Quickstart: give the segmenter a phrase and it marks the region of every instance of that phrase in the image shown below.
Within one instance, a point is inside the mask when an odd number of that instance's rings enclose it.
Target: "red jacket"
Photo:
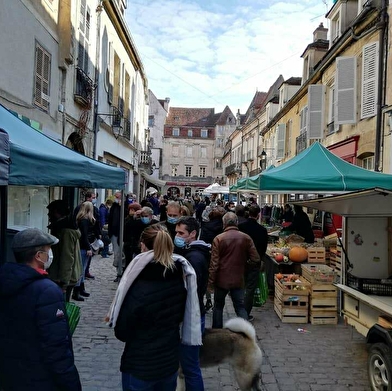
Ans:
[[[245,265],[249,262],[257,264],[260,263],[260,258],[256,248],[251,237],[244,233],[239,231],[237,226],[230,226],[225,229],[223,233],[215,237],[212,244],[211,261],[209,271],[209,287],[215,286],[225,289],[240,288],[244,287],[244,277]]]

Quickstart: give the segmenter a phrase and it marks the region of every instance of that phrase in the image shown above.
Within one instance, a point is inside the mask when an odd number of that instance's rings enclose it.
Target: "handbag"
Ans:
[[[80,318],[80,312],[81,310],[79,306],[78,306],[74,303],[70,302],[66,302],[66,310],[68,319],[68,323],[71,335],[73,335],[74,332],[79,322]]]
[[[255,290],[253,301],[253,306],[258,307],[260,307],[265,304],[268,298],[268,287],[267,283],[266,274],[265,272],[260,272],[257,286]]]

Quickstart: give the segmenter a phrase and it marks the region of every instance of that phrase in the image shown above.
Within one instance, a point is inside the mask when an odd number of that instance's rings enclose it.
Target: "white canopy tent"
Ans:
[[[213,183],[206,188],[204,189],[203,194],[228,194],[229,192],[229,187],[227,186],[221,186],[221,185],[217,183]]]

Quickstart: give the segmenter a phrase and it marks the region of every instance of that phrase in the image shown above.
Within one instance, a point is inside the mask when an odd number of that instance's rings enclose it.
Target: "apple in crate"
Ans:
[[[276,262],[283,262],[284,258],[284,255],[281,253],[275,253],[275,258]]]

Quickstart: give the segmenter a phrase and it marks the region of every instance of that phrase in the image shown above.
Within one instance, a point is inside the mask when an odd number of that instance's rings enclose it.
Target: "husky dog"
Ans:
[[[200,367],[206,367],[215,366],[221,363],[227,362],[232,366],[236,380],[241,391],[260,391],[261,375],[262,353],[256,341],[256,334],[253,325],[249,322],[241,318],[233,318],[226,322],[223,329],[206,329],[203,338],[203,344],[200,350]],[[177,391],[181,391],[185,390],[185,385],[183,375],[180,369]]]

